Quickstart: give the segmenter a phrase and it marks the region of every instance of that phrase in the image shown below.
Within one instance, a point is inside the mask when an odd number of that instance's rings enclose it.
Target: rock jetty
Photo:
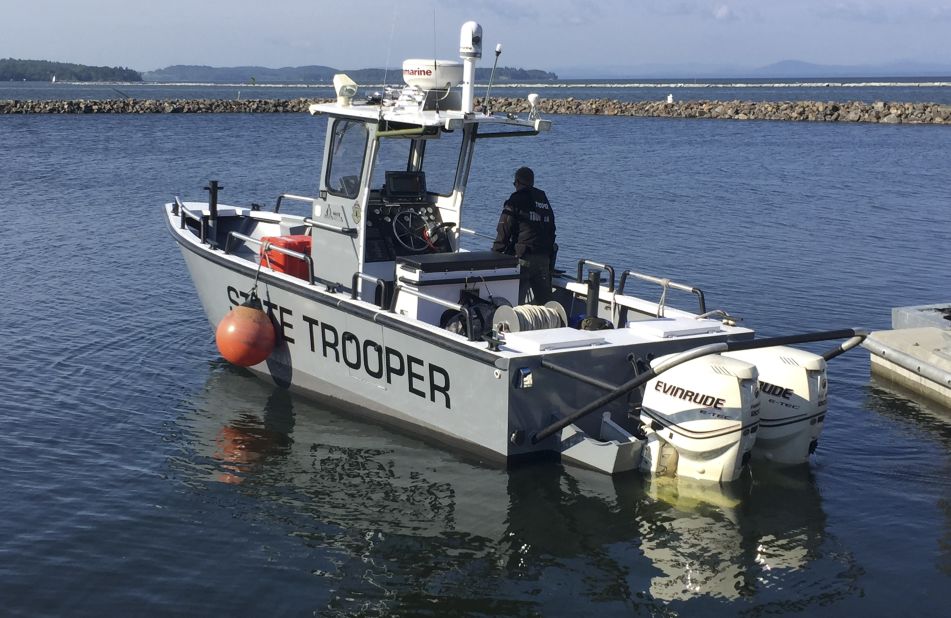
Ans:
[[[541,101],[540,112],[547,114],[559,114],[750,120],[881,123],[886,124],[951,124],[951,106],[934,103],[867,102],[769,101],[649,101],[627,102],[610,99],[586,99],[564,98]],[[126,99],[96,100],[0,100],[0,114],[57,114],[128,113],[135,114],[176,113],[305,113],[311,103],[332,101],[328,99],[301,99],[275,99],[230,100],[220,99],[180,100],[148,100]],[[525,99],[500,97],[489,100],[489,108],[496,113],[527,113],[529,108]]]

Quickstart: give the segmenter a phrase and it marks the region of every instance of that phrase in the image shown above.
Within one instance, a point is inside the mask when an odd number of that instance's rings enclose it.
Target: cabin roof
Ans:
[[[538,131],[548,131],[552,122],[540,119],[520,118],[513,115],[496,115],[479,112],[464,112],[457,110],[424,110],[418,105],[386,105],[355,102],[349,105],[345,105],[335,102],[331,103],[311,104],[308,111],[313,115],[324,114],[337,117],[342,117],[365,121],[382,121],[426,127],[443,127],[447,129],[460,128],[467,124],[485,124]]]

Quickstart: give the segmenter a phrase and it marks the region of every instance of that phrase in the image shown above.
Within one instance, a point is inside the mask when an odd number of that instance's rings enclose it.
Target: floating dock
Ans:
[[[892,312],[892,330],[872,332],[863,344],[871,353],[871,372],[951,409],[951,303],[894,308]]]

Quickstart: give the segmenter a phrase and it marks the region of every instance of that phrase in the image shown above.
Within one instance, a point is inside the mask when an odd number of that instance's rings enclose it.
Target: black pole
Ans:
[[[587,285],[586,318],[594,318],[598,316],[598,312],[600,281],[600,270],[590,270]]]
[[[786,345],[792,345],[837,339],[849,338],[864,334],[865,330],[847,329],[839,329],[841,330],[823,331],[788,336],[757,339],[746,341],[728,342],[728,351],[736,351]]]
[[[217,180],[210,180],[209,185],[203,188],[209,192],[209,215],[211,221],[215,222],[217,219],[218,192],[225,188],[220,186]]]
[[[225,189],[219,185],[217,180],[210,180],[208,185],[203,189],[209,192],[209,219],[208,223],[210,240],[210,245],[214,247],[218,246],[217,242],[218,194],[219,190]]]
[[[822,355],[824,360],[828,361],[848,351],[854,347],[860,344],[867,338],[868,334],[866,331],[858,331],[853,338],[834,348],[829,350]]]
[[[836,339],[866,336],[866,331],[854,329],[837,330],[745,341],[714,343],[680,353],[683,360],[673,364],[664,362],[618,387],[613,391],[593,401],[575,412],[555,421],[532,435],[530,443],[535,444],[567,426],[647,382],[668,369],[688,360],[713,353],[717,353],[805,343]],[[843,352],[850,348],[843,347]]]
[[[640,386],[656,376],[657,372],[652,368],[646,372],[623,384],[613,391],[599,398],[566,417],[560,419],[532,435],[530,443],[535,444],[592,412]]]

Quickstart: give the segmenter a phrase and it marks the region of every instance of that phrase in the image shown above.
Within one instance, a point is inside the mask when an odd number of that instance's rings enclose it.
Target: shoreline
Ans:
[[[613,99],[579,99],[570,98],[541,100],[540,109],[542,114],[565,115],[598,115],[672,118],[825,122],[855,122],[889,124],[928,124],[951,125],[951,106],[935,103],[800,101],[728,101],[706,100],[668,102],[664,101],[648,101],[626,102]],[[257,99],[237,100],[227,99],[163,100],[159,99],[53,100],[0,100],[0,115],[33,114],[125,114],[188,113],[305,113],[311,103],[330,103],[334,99],[293,99]],[[530,110],[526,100],[519,98],[493,97],[490,102],[490,109],[497,113],[526,113]]]

